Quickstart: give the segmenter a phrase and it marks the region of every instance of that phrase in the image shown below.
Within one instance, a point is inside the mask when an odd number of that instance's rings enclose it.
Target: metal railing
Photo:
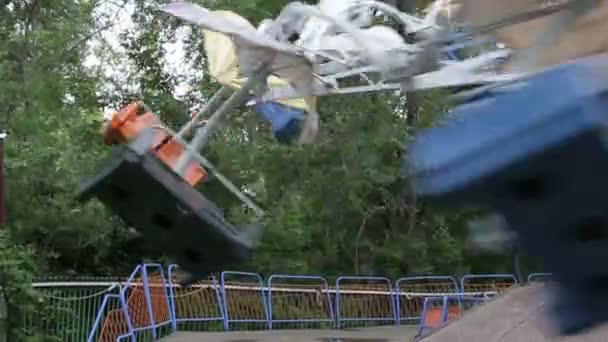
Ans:
[[[166,270],[158,264],[144,264],[137,267],[126,281],[51,281],[34,283],[33,287],[48,301],[52,323],[47,320],[40,322],[33,314],[25,318],[25,328],[45,324],[43,328],[61,341],[76,342],[152,341],[180,330],[213,331],[244,329],[323,328],[424,323],[425,312],[438,305],[460,299],[471,303],[475,297],[484,300],[501,293],[517,283],[511,275],[467,275],[459,279],[447,276],[405,277],[392,282],[389,278],[369,277],[339,277],[332,287],[326,278],[319,276],[273,275],[265,279],[256,273],[227,272],[184,288],[176,282],[177,265],[172,265]],[[550,281],[550,274],[530,274],[529,281]]]
[[[45,334],[66,342],[77,342],[86,341],[89,331],[95,320],[100,308],[106,300],[108,295],[116,295],[120,289],[120,285],[116,282],[100,281],[82,281],[76,282],[50,281],[48,282],[38,282],[31,284],[45,303],[45,312],[28,312],[23,319],[23,331],[43,331]]]
[[[168,282],[156,277],[156,281],[149,281],[147,286],[168,288],[172,332],[178,330],[182,325],[195,322],[221,323],[222,327],[208,325],[196,330],[226,330],[245,329],[276,329],[278,324],[293,327],[294,323],[309,328],[314,322],[319,326],[338,328],[349,326],[362,326],[386,324],[424,324],[424,312],[429,310],[428,303],[444,303],[445,321],[449,319],[447,304],[456,299],[459,305],[482,302],[497,295],[518,283],[513,275],[467,275],[459,279],[448,276],[436,276],[400,278],[395,282],[383,277],[352,277],[344,276],[337,279],[334,286],[330,286],[326,278],[317,276],[272,275],[266,281],[260,274],[227,271],[220,274],[219,284],[214,277],[185,288],[177,284],[174,278],[176,266],[170,266]],[[137,331],[133,331],[134,341],[144,341]],[[145,311],[141,308],[126,311]],[[139,301],[140,305],[145,305],[145,301]],[[179,300],[186,296],[188,300]]]

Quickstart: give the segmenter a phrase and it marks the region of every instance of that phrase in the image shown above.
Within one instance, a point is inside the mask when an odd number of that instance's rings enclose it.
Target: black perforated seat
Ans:
[[[115,146],[111,158],[103,162],[96,175],[83,181],[78,198],[83,201],[96,197],[126,222],[142,232],[148,244],[173,256],[185,271],[201,274],[223,270],[227,267],[245,262],[254,244],[251,232],[242,232],[225,219],[217,206],[206,198],[156,157],[149,148],[153,134],[152,130],[146,130],[128,145]]]

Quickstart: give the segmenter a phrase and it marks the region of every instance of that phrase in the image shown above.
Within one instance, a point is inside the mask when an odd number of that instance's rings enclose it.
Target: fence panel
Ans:
[[[64,341],[112,342],[121,340],[135,342],[160,339],[170,330],[161,328],[170,326],[174,332],[180,323],[207,322],[218,322],[216,329],[233,330],[235,325],[247,329],[277,329],[277,324],[284,325],[297,324],[308,329],[312,326],[329,327],[334,322],[337,327],[392,324],[419,319],[421,333],[424,329],[435,327],[457,317],[464,311],[483,300],[500,294],[518,283],[513,274],[467,275],[460,280],[460,286],[455,278],[447,276],[409,277],[398,279],[394,286],[386,277],[341,277],[336,280],[335,289],[330,289],[326,278],[316,276],[271,275],[266,288],[260,274],[240,272],[222,272],[219,286],[214,277],[187,287],[177,285],[175,275],[178,265],[170,265],[167,279],[160,264],[144,264],[138,266],[124,284],[104,282],[106,287],[95,287],[89,283],[70,283],[71,290],[53,288],[53,284],[38,286],[53,306],[56,329]],[[529,274],[528,281],[549,281],[552,275],[548,273]],[[86,338],[83,332],[93,324]],[[458,309],[451,303],[456,301]]]
[[[170,298],[173,321],[174,321],[173,330],[179,329],[192,330],[216,330],[223,329],[224,318],[220,292],[220,287],[213,275],[207,280],[198,281],[189,286],[184,287],[176,283],[176,272],[180,266],[175,265],[171,265],[168,270]],[[219,326],[214,325],[213,323],[219,324]]]
[[[406,277],[398,279],[395,285],[395,297],[397,316],[398,323],[406,322],[411,323],[418,321],[421,316],[426,298],[455,294],[459,293],[458,282],[454,277],[448,276],[422,276],[418,277]]]
[[[132,325],[134,337],[136,341],[142,341],[155,340],[170,333],[165,329],[158,329],[171,325],[170,306],[167,291],[167,287],[164,276],[162,265],[156,264],[143,264],[137,266],[125,283],[120,293],[121,298],[126,304],[128,315]],[[157,274],[150,273],[150,270],[158,270]]]
[[[136,342],[132,321],[130,319],[126,302],[121,294],[106,294],[99,309],[87,339],[87,342],[112,342],[122,340]]]
[[[131,322],[132,332],[136,339],[150,335],[153,336],[150,330],[152,325],[153,319],[151,307],[151,300],[149,291],[142,281],[141,281],[142,265],[138,265],[127,280],[120,292],[121,300],[125,302],[127,313],[127,315]]]
[[[151,318],[151,323],[149,327],[154,338],[165,336],[169,333],[166,329],[161,329],[170,326],[174,326],[169,297],[168,283],[165,277],[163,266],[159,264],[149,264],[143,264],[141,269],[142,273],[143,284],[147,298],[148,311]]]
[[[56,282],[36,283],[32,285],[44,300],[45,305],[44,312],[31,312],[25,320],[26,328],[38,328],[46,334],[66,342],[78,342],[86,340],[89,330],[94,322],[98,311],[106,294],[117,294],[119,290],[119,284],[84,282],[80,283]],[[41,317],[46,318],[41,321]]]
[[[276,327],[276,323],[281,323],[281,327],[293,327],[294,324],[300,324],[299,328],[309,328],[315,325],[323,326],[323,322],[327,324],[323,327],[331,327],[334,321],[334,316],[328,282],[324,277],[317,276],[272,275],[268,280],[269,329]]]
[[[487,274],[483,275],[466,275],[461,278],[461,292],[465,295],[469,296],[492,297],[500,295],[518,283],[514,274]]]
[[[239,328],[258,329],[266,329],[269,325],[269,316],[262,276],[255,273],[225,271],[221,275],[221,285],[222,303],[224,315],[224,324],[225,330],[230,330],[231,323],[240,323]]]
[[[397,319],[391,281],[387,278],[383,277],[352,277],[347,276],[336,279],[336,324],[339,329],[344,321],[350,324],[347,325],[368,324],[387,324],[396,323]]]

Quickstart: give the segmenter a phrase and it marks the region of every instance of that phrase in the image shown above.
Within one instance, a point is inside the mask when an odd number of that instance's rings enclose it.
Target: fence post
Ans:
[[[168,275],[169,293],[169,297],[171,321],[172,330],[177,332],[177,328],[176,305],[176,293],[173,280],[174,269],[179,266],[173,264],[168,267]]]
[[[142,280],[144,292],[145,299],[148,313],[150,321],[152,335],[154,342],[158,338],[156,329],[155,325],[155,317],[153,311],[153,307],[148,276],[147,268],[145,264],[141,267],[142,275]]]

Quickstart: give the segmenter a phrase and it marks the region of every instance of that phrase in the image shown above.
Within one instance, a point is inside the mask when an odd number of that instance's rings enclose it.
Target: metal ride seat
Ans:
[[[608,56],[603,55],[582,59],[547,70],[514,83],[500,86],[455,109],[445,125],[421,132],[412,147],[409,158],[410,170],[418,193],[432,200],[449,205],[472,205],[498,211],[518,234],[529,254],[542,257],[546,268],[554,274],[559,283],[550,312],[556,316],[557,327],[562,334],[574,334],[608,320],[608,267],[602,262],[608,255],[608,148],[607,144],[608,104]]]
[[[246,260],[254,244],[253,239],[226,220],[218,207],[192,186],[207,177],[206,173],[196,161],[189,162],[184,178],[173,170],[173,166],[184,151],[183,145],[157,126],[153,126],[157,121],[148,112],[133,119],[125,121],[130,125],[122,125],[119,130],[109,128],[106,132],[107,143],[114,138],[123,143],[115,146],[112,155],[100,165],[95,176],[85,179],[81,184],[79,199],[84,202],[95,196],[127,223],[142,232],[148,244],[158,250],[165,251],[179,262],[182,268],[191,273],[202,275],[225,269]],[[135,108],[131,106],[119,114],[129,113]]]

